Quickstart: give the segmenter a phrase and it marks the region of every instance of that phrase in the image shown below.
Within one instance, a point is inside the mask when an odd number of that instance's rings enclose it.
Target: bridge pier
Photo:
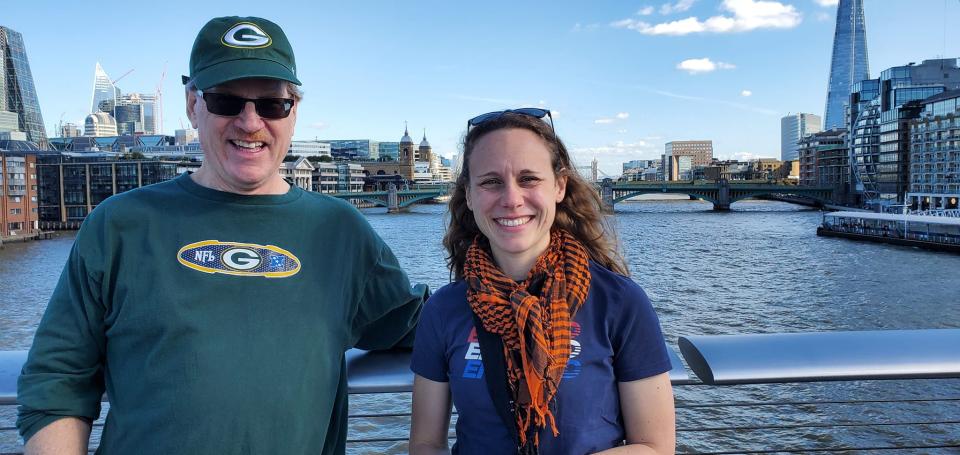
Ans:
[[[714,211],[730,211],[730,191],[728,179],[718,179],[717,183],[718,187],[718,196],[713,208]]]
[[[398,192],[397,186],[392,183],[388,185],[387,206],[387,213],[398,213],[400,212]]]
[[[613,182],[611,178],[606,178],[602,180],[601,189],[601,198],[602,204],[604,209],[612,212],[614,209],[614,203]]]

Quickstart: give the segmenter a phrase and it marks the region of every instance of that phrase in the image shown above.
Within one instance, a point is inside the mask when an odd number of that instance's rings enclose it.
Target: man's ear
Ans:
[[[197,91],[186,89],[186,113],[193,129],[198,129],[198,121],[196,113],[197,95]]]

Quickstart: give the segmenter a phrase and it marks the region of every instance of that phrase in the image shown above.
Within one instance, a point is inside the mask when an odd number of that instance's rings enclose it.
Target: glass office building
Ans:
[[[923,61],[920,65],[912,64],[890,68],[882,72],[878,79],[865,80],[855,84],[849,97],[850,139],[850,159],[856,193],[861,193],[864,203],[884,205],[903,203],[910,184],[909,180],[911,121],[918,118],[923,108],[922,101],[946,90],[960,88],[960,69],[957,65],[957,59],[936,59]]]
[[[108,197],[139,187],[172,179],[177,176],[178,163],[158,160],[117,160],[102,156],[80,157],[57,153],[38,155],[39,205],[39,221],[42,229],[76,229],[90,211]]]
[[[95,68],[95,75],[91,106],[91,113],[95,113],[103,111],[112,113],[113,105],[121,95],[119,88],[114,85],[109,77],[99,63],[98,61]]]
[[[379,160],[388,160],[399,161],[399,150],[400,142],[379,142]]]
[[[376,160],[379,156],[379,142],[370,140],[322,140],[330,144],[332,156],[336,159],[353,160],[367,160],[371,159]]]
[[[955,210],[960,208],[960,90],[952,90],[940,94],[923,101],[923,109],[918,118],[911,125],[910,191],[905,202],[915,210]]]
[[[19,130],[25,132],[28,140],[37,143],[42,148],[47,148],[47,138],[38,100],[23,40],[21,34],[8,28],[0,26],[0,64],[3,68],[0,72],[0,89],[4,89],[0,96],[0,111],[13,112],[19,116]]]
[[[866,42],[863,0],[839,0],[832,54],[823,130],[846,127],[844,104],[848,99],[852,85],[858,81],[870,79],[867,47]]]
[[[799,155],[799,141],[810,134],[816,133],[821,131],[821,121],[820,117],[814,114],[804,113],[798,113],[785,116],[781,118],[781,161],[793,161],[798,159]]]

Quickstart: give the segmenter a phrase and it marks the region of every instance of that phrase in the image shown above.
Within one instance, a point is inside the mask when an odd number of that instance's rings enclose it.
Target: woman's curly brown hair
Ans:
[[[470,181],[470,157],[479,139],[485,135],[496,130],[512,128],[525,129],[537,134],[551,152],[552,167],[556,178],[567,177],[565,196],[557,205],[553,227],[567,230],[584,245],[592,260],[614,272],[624,275],[629,275],[627,264],[620,252],[616,234],[603,213],[601,200],[597,190],[575,171],[565,146],[555,134],[552,127],[543,121],[531,116],[508,112],[475,126],[468,131],[463,140],[463,153],[461,171],[455,183],[449,204],[449,221],[443,243],[448,253],[447,264],[456,279],[463,279],[463,268],[467,250],[475,238],[482,234],[475,221],[472,211],[467,207],[466,194]]]

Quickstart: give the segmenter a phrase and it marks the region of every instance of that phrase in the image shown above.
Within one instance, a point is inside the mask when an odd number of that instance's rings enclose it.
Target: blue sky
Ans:
[[[117,83],[124,92],[155,92],[163,71],[164,130],[170,134],[186,120],[180,75],[186,73],[191,45],[197,31],[211,16],[252,15],[269,18],[283,26],[294,46],[306,97],[300,107],[295,139],[370,139],[396,142],[402,135],[405,120],[418,141],[424,128],[435,151],[448,157],[455,153],[467,119],[480,113],[512,107],[544,105],[556,112],[556,129],[582,165],[597,157],[603,172],[618,176],[623,160],[658,158],[668,140],[713,139],[716,156],[723,158],[779,157],[779,118],[789,113],[808,112],[823,115],[836,8],[832,0],[488,1],[477,2],[431,1],[190,2],[175,0],[159,2],[99,1],[95,2],[6,2],[0,24],[22,32],[49,135],[61,120],[81,123],[89,108],[95,64],[99,62],[114,79],[132,68],[133,72]],[[872,77],[888,67],[940,56],[960,57],[960,29],[948,25],[960,18],[960,0],[866,0],[867,36]]]

